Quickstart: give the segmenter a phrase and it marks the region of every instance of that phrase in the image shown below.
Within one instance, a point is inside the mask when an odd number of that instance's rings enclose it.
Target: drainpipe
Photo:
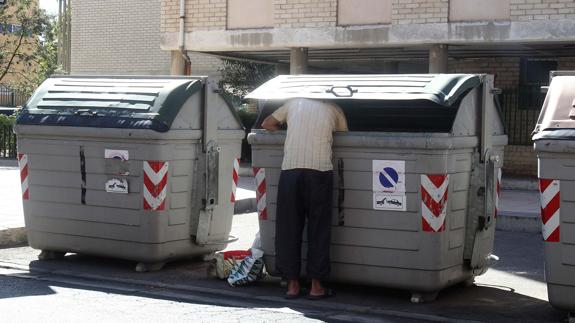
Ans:
[[[185,50],[185,0],[180,0],[180,10],[179,23],[180,27],[179,34],[179,38],[178,47],[181,54],[186,63],[190,63],[190,59]]]

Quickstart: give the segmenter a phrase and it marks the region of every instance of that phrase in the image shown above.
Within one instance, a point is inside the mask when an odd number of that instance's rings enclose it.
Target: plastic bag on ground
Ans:
[[[230,274],[227,280],[231,286],[239,286],[247,284],[255,281],[264,277],[265,276],[264,272],[263,251],[256,248],[251,248],[251,255],[246,257],[238,264],[232,269]]]
[[[231,272],[232,268],[239,264],[242,260],[251,255],[251,250],[233,250],[231,251],[221,252],[214,255],[212,259],[212,268],[210,269],[213,276],[213,272],[218,279],[224,279],[228,278]]]

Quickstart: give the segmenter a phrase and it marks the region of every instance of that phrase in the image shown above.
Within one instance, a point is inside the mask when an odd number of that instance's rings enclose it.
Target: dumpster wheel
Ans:
[[[38,255],[38,259],[42,261],[49,260],[58,260],[63,259],[66,254],[66,252],[55,251],[47,250],[42,250],[40,254]]]
[[[439,293],[438,291],[436,292],[430,292],[424,293],[416,292],[412,292],[411,301],[413,303],[422,303],[434,301],[437,297]]]
[[[137,272],[152,272],[161,270],[166,263],[167,262],[165,262],[145,263],[141,262],[136,265],[135,270]]]

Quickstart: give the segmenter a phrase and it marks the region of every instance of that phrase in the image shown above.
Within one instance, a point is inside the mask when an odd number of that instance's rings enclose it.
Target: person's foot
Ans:
[[[323,286],[320,280],[316,279],[312,279],[311,282],[311,288],[309,294],[310,296],[315,297],[325,295],[326,290]]]
[[[300,285],[299,280],[288,280],[287,289],[287,291],[285,295],[285,298],[289,299],[293,299],[299,297],[300,295]]]

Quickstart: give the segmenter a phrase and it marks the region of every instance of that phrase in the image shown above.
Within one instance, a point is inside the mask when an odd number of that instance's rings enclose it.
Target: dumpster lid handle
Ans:
[[[354,93],[357,93],[358,91],[357,89],[353,89],[352,87],[348,85],[349,86],[332,86],[330,89],[326,90],[326,93],[332,93],[334,96],[339,97],[352,97]]]

